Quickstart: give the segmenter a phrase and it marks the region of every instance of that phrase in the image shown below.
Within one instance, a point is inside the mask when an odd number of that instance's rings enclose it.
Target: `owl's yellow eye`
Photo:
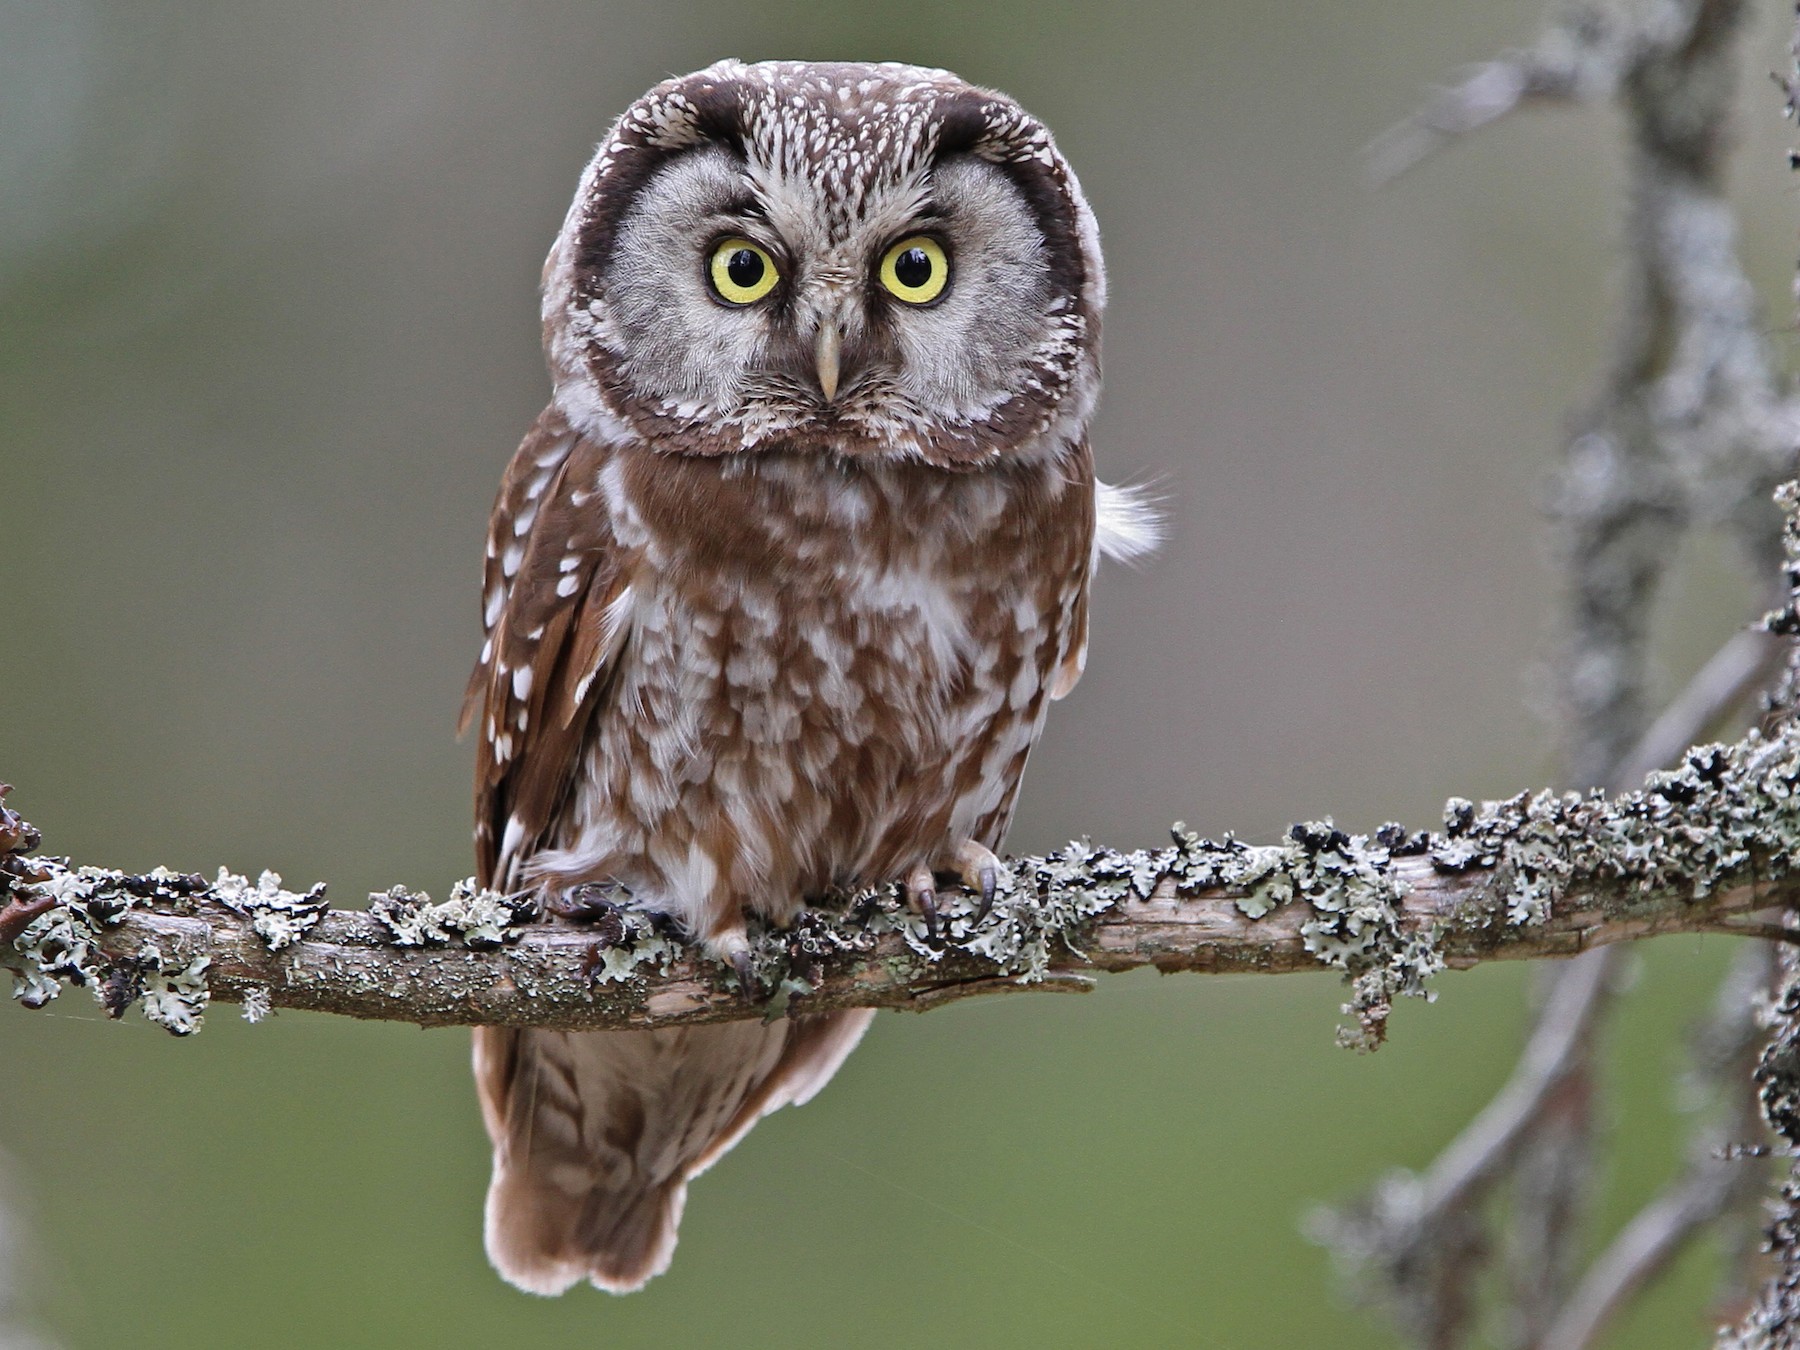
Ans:
[[[950,277],[949,260],[941,244],[928,236],[914,236],[897,243],[884,256],[879,267],[879,278],[884,288],[894,296],[910,304],[923,305],[933,302],[943,294]]]
[[[711,255],[708,272],[713,289],[719,298],[733,305],[749,305],[767,296],[779,282],[779,272],[769,253],[754,242],[740,237],[731,237],[720,242]]]

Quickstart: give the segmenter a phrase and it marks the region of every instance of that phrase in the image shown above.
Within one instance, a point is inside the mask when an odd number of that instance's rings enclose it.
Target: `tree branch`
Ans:
[[[296,895],[268,873],[257,886],[224,874],[217,883],[161,871],[136,877],[15,853],[5,863],[15,903],[53,902],[0,951],[27,1005],[42,1005],[66,983],[86,985],[115,1014],[141,999],[150,1017],[177,1031],[194,1030],[210,997],[243,1004],[252,1016],[283,1007],[419,1023],[639,1029],[851,1007],[923,1008],[986,992],[1083,987],[1088,974],[1151,966],[1166,971],[1283,973],[1334,967],[1352,980],[1350,1044],[1379,1044],[1394,996],[1421,993],[1436,970],[1488,960],[1564,956],[1663,932],[1720,929],[1735,917],[1800,900],[1800,745],[1753,735],[1737,745],[1692,751],[1681,768],[1624,797],[1538,793],[1480,807],[1453,799],[1439,833],[1350,836],[1327,825],[1296,826],[1281,847],[1205,841],[1178,828],[1173,847],[1128,853],[1077,845],[1043,857],[1018,859],[984,922],[972,894],[945,891],[935,944],[890,887],[837,897],[789,929],[760,936],[752,994],[644,912],[597,902],[588,926],[532,924],[530,899],[457,888],[443,905],[396,888],[363,912],[329,911],[321,887]]]

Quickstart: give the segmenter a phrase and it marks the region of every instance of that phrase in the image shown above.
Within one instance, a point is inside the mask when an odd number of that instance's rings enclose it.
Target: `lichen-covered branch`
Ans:
[[[69,984],[85,985],[113,1013],[141,1001],[147,1016],[179,1033],[196,1029],[211,998],[240,1003],[252,1017],[286,1007],[421,1023],[636,1029],[854,1006],[924,1008],[965,996],[1019,989],[1080,987],[1089,974],[1151,966],[1166,971],[1275,973],[1333,968],[1352,982],[1345,1040],[1366,1047],[1380,1042],[1393,997],[1424,992],[1437,970],[1495,959],[1572,955],[1604,944],[1671,931],[1729,930],[1734,919],[1800,899],[1800,740],[1751,738],[1693,751],[1679,768],[1624,796],[1537,793],[1483,806],[1453,800],[1440,831],[1410,834],[1396,826],[1354,837],[1327,825],[1296,826],[1282,846],[1209,841],[1179,829],[1171,847],[1127,853],[1077,844],[1045,857],[1016,859],[990,914],[978,921],[975,896],[945,894],[936,942],[891,889],[865,890],[759,939],[755,990],[747,990],[644,913],[597,901],[590,924],[557,927],[530,922],[530,899],[482,893],[462,883],[442,905],[397,888],[362,911],[329,910],[321,887],[293,894],[269,873],[259,883],[159,872],[137,877],[14,852],[5,863],[9,907],[41,907],[0,954],[27,1006],[40,1006]]]
[[[1578,416],[1549,496],[1567,583],[1558,670],[1568,783],[1630,786],[1677,756],[1772,676],[1781,647],[1763,633],[1737,635],[1651,723],[1649,639],[1655,599],[1683,536],[1698,525],[1727,528],[1760,576],[1772,575],[1779,553],[1778,516],[1768,509],[1769,489],[1791,473],[1800,432],[1800,406],[1776,378],[1755,296],[1736,252],[1736,221],[1724,188],[1738,37],[1748,8],[1743,0],[1643,0],[1629,7],[1568,6],[1533,46],[1475,68],[1370,148],[1375,176],[1388,179],[1449,141],[1530,104],[1616,101],[1625,117],[1629,190],[1614,360],[1590,408]],[[1582,1217],[1594,1170],[1592,1038],[1610,1001],[1610,952],[1599,952],[1550,976],[1526,1057],[1502,1094],[1422,1176],[1398,1175],[1320,1224],[1320,1232],[1362,1276],[1362,1294],[1387,1304],[1414,1343],[1435,1349],[1466,1344],[1476,1323],[1475,1276],[1496,1257],[1504,1262],[1505,1344],[1542,1350],[1586,1345],[1645,1277],[1735,1197],[1722,1195],[1720,1172],[1699,1165],[1622,1231],[1598,1264],[1577,1282]],[[1511,1190],[1498,1228],[1483,1203],[1501,1185]]]

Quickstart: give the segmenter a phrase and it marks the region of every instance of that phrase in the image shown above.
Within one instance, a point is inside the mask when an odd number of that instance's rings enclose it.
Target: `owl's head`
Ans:
[[[777,447],[858,456],[901,456],[959,468],[1050,451],[1086,426],[1098,388],[1098,341],[1105,286],[1094,219],[1047,129],[1004,96],[974,87],[945,72],[897,64],[723,63],[655,87],[624,112],[588,168],[545,268],[544,326],[557,403],[575,426],[602,439],[644,439],[673,452],[716,456]]]

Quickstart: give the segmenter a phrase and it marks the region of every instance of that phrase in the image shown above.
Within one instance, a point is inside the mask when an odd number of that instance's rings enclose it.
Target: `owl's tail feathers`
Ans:
[[[585,1278],[608,1293],[631,1293],[668,1268],[675,1248],[686,1191],[685,1177],[632,1188],[609,1189],[598,1176],[556,1176],[557,1168],[512,1168],[497,1160],[486,1206],[486,1249],[495,1269],[510,1283],[527,1292],[548,1296],[560,1295]]]
[[[527,1292],[557,1295],[584,1279],[611,1293],[630,1293],[669,1267],[689,1181],[730,1149],[764,1113],[806,1101],[823,1086],[855,1045],[874,1014],[868,1009],[790,1018],[766,1025],[749,1021],[657,1031],[572,1033],[484,1028],[475,1031],[474,1064],[484,1119],[494,1144],[494,1170],[486,1205],[486,1247],[500,1275]]]

